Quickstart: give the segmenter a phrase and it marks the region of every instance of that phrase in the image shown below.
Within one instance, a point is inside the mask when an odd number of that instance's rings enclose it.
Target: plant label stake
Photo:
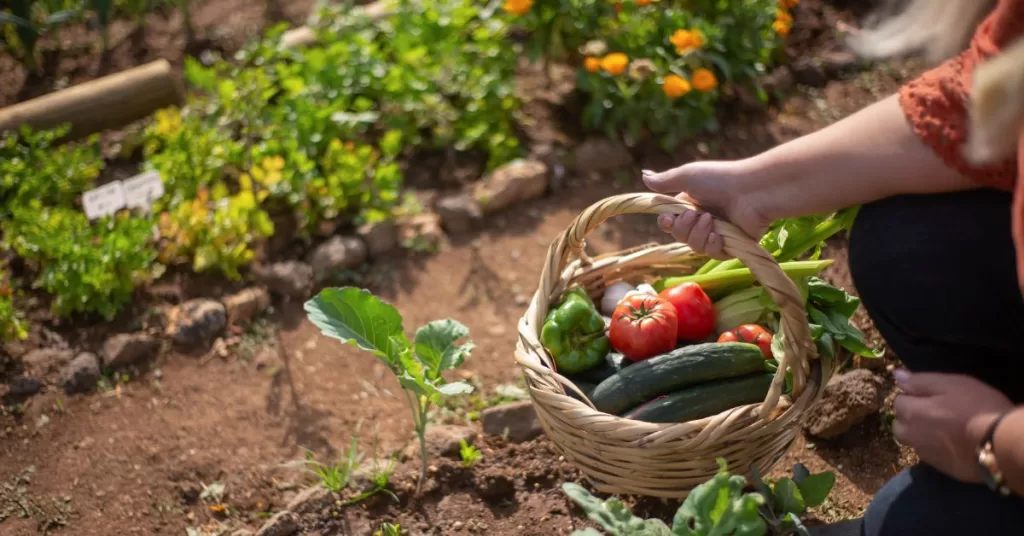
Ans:
[[[125,201],[127,208],[140,208],[147,213],[149,212],[153,201],[160,197],[164,194],[164,186],[159,172],[155,171],[149,171],[125,180],[123,183]]]
[[[86,215],[90,220],[113,214],[126,206],[124,189],[121,181],[114,181],[84,193],[82,199],[84,211]]]

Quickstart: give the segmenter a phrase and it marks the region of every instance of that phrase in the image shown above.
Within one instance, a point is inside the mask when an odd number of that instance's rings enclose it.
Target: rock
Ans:
[[[573,155],[574,166],[581,174],[617,170],[627,167],[633,162],[633,158],[626,146],[617,141],[605,138],[598,138],[594,137],[586,140],[575,149]]]
[[[298,531],[298,515],[289,511],[285,511],[274,515],[257,531],[256,536],[290,536]]]
[[[43,382],[36,378],[28,376],[17,376],[10,379],[8,383],[8,395],[17,399],[22,399],[30,397],[38,393],[43,388]]]
[[[449,232],[462,233],[471,229],[482,217],[482,211],[480,205],[467,192],[449,195],[439,200],[435,207],[436,212],[440,216],[443,227]]]
[[[445,235],[441,226],[441,217],[434,213],[426,212],[411,217],[403,222],[400,231],[401,242],[404,247],[419,251],[436,249],[445,241]]]
[[[547,165],[540,161],[534,160],[516,160],[498,168],[473,186],[472,198],[478,203],[485,214],[491,214],[507,208],[515,204],[542,196],[547,189]]]
[[[366,244],[369,256],[374,257],[378,256],[393,250],[398,247],[398,228],[393,220],[384,220],[364,224],[357,229],[357,234]]]
[[[248,322],[253,317],[267,309],[270,304],[270,298],[268,292],[261,288],[254,287],[243,290],[235,294],[223,298],[222,302],[225,309],[228,323],[232,325]]]
[[[881,391],[882,381],[869,370],[859,369],[836,376],[827,386],[822,397],[809,411],[804,426],[810,435],[826,439],[837,437],[861,422],[869,416],[878,412],[884,400]]]
[[[69,349],[41,348],[26,353],[22,358],[25,369],[34,375],[43,376],[57,371],[74,357],[74,353]]]
[[[100,363],[99,359],[95,354],[87,352],[83,352],[77,356],[61,371],[60,380],[60,384],[66,393],[71,394],[91,392],[101,376]]]
[[[467,426],[453,425],[440,425],[427,428],[426,436],[428,457],[459,457],[460,442],[464,440],[469,444],[473,443],[478,434],[476,429]],[[419,457],[419,445],[418,440],[411,443],[404,453],[405,457],[411,459]]]
[[[313,270],[310,265],[300,261],[293,260],[275,263],[265,267],[255,267],[253,273],[260,282],[268,287],[271,291],[283,296],[291,298],[305,298],[310,294],[313,282]]]
[[[860,66],[860,61],[856,54],[852,52],[844,50],[838,50],[824,54],[821,59],[822,67],[827,77],[834,78],[857,70]]]
[[[319,510],[332,499],[332,493],[321,485],[313,485],[299,492],[286,506],[286,510],[300,514],[312,513]]]
[[[792,63],[792,73],[796,82],[800,84],[812,87],[825,87],[828,81],[828,78],[822,66],[810,58],[799,58]]]
[[[227,324],[227,318],[225,306],[217,301],[209,299],[194,299],[172,308],[168,316],[168,323],[165,333],[174,343],[184,346],[196,346],[208,342],[219,334]]]
[[[315,281],[319,282],[327,280],[339,270],[355,268],[364,262],[367,258],[367,247],[358,237],[335,236],[319,245],[310,257],[310,261]]]
[[[790,69],[786,66],[782,66],[763,76],[760,80],[761,85],[769,94],[784,95],[788,93],[792,90],[796,83],[794,76]]]
[[[124,367],[145,359],[150,359],[156,356],[159,351],[161,345],[159,340],[145,333],[127,333],[110,336],[104,343],[102,353],[103,365],[116,368]]]
[[[523,442],[540,436],[543,432],[531,401],[526,400],[518,402],[496,406],[485,410],[481,413],[481,419],[485,433],[491,435],[505,435],[507,429],[507,438],[513,442]]]

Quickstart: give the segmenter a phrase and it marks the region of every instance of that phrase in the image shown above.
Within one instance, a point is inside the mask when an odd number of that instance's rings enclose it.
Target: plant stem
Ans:
[[[688,282],[698,283],[709,294],[715,291],[724,291],[739,286],[747,286],[753,283],[755,279],[749,268],[742,267],[735,269],[710,273],[667,278],[656,282],[655,287],[658,291]],[[826,267],[831,264],[832,260],[823,260],[819,261],[800,261],[781,263],[780,266],[789,278],[797,278],[817,275]]]

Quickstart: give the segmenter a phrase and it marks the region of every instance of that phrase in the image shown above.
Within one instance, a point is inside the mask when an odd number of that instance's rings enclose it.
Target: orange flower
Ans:
[[[698,30],[687,30],[681,29],[674,32],[669,40],[676,48],[677,53],[681,55],[685,54],[702,47],[706,41],[703,33]]]
[[[691,91],[691,84],[686,79],[674,74],[670,74],[665,77],[662,84],[663,91],[670,99],[674,99],[684,95]]]
[[[800,2],[800,0],[779,0],[779,4],[784,8],[791,9],[797,6]]]
[[[533,4],[533,0],[505,0],[503,8],[506,12],[512,13],[518,15],[522,15],[529,11]]]
[[[635,0],[636,5],[641,7],[644,6],[651,4],[658,1],[659,0]]]
[[[789,35],[791,29],[791,25],[783,21],[775,21],[772,26],[772,29],[779,35],[785,37]]]
[[[624,72],[629,62],[629,59],[627,55],[623,53],[611,53],[600,60],[600,65],[601,69],[613,75],[618,75]]]
[[[595,73],[601,70],[601,60],[597,58],[593,57],[587,57],[584,61],[584,67],[586,71],[591,73]]]
[[[792,23],[793,19],[791,14],[787,11],[783,10],[776,10],[776,21],[780,21],[788,23]]]
[[[708,92],[713,90],[717,87],[718,82],[713,72],[705,68],[701,68],[694,71],[692,75],[692,84],[695,89],[702,92]]]

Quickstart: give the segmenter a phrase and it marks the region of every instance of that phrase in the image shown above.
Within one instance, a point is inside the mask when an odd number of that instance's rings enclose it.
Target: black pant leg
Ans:
[[[969,374],[1001,390],[1017,403],[1024,402],[1024,302],[1017,284],[1014,247],[1011,235],[1011,195],[989,189],[949,194],[894,197],[863,206],[851,233],[849,259],[851,272],[860,297],[883,337],[909,370]]]

